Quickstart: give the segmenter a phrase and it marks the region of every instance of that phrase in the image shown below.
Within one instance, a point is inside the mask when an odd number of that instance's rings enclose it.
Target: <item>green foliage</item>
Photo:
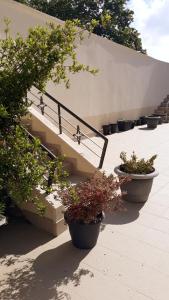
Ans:
[[[157,155],[153,155],[150,159],[146,160],[144,158],[140,159],[139,160],[134,151],[132,155],[131,154],[131,158],[127,159],[127,156],[125,152],[121,152],[120,157],[122,159],[123,163],[120,167],[121,171],[131,174],[148,174],[153,172],[154,170],[154,166],[153,168],[154,162],[155,158],[156,160]]]
[[[29,30],[29,35],[25,39],[18,35],[14,40],[9,34],[5,40],[0,39],[0,46],[0,114],[3,108],[8,114],[9,125],[16,121],[26,114],[27,108],[29,104],[26,100],[27,92],[31,89],[32,85],[36,85],[42,92],[48,80],[52,80],[57,84],[63,81],[68,88],[69,82],[68,74],[83,71],[94,73],[95,71],[77,61],[76,54],[76,43],[78,38],[81,39],[81,34],[82,30],[76,27],[77,22],[67,21],[64,26],[59,25],[55,26],[51,24],[46,28],[39,26]]]
[[[39,211],[39,212],[43,212],[45,208],[36,196],[34,192],[36,187],[40,188],[44,190],[48,193],[52,192],[54,188],[53,189],[52,183],[59,184],[64,187],[66,183],[67,172],[63,171],[63,159],[60,157],[54,160],[50,160],[46,152],[40,147],[40,143],[39,139],[30,140],[28,135],[25,132],[18,124],[15,128],[11,128],[6,137],[5,142],[0,145],[0,190],[1,202],[3,205],[6,195],[5,191],[16,203],[21,204],[30,201],[34,203]],[[50,182],[46,180],[49,176]]]
[[[26,4],[36,9],[58,18],[62,20],[72,20],[77,19],[81,20],[82,24],[86,24],[94,19],[100,22],[95,28],[93,32],[101,36],[103,36],[113,41],[131,48],[146,54],[146,51],[142,47],[142,43],[137,30],[131,26],[134,16],[134,12],[127,7],[128,0],[67,0],[25,0],[25,4]],[[102,17],[108,14],[111,18],[106,25],[102,21]],[[22,0],[16,0],[20,2],[24,0]]]
[[[34,200],[33,194],[34,188],[38,185],[42,186],[44,183],[44,178],[43,176],[46,171],[47,166],[44,163],[47,158],[46,153],[42,152],[41,148],[39,146],[40,142],[36,139],[31,142],[22,129],[18,125],[8,132],[4,143],[0,145],[0,175],[1,189],[8,192],[8,194],[15,202],[20,203]]]
[[[19,203],[33,201],[41,213],[45,210],[40,200],[34,194],[35,187],[41,187],[48,193],[53,190],[52,183],[66,185],[65,177],[68,175],[63,171],[61,158],[51,161],[47,158],[47,154],[41,149],[39,140],[37,139],[31,141],[21,127],[21,118],[26,115],[30,104],[27,99],[27,94],[33,85],[43,91],[48,80],[52,80],[57,84],[64,82],[67,88],[69,85],[69,74],[84,71],[95,73],[95,70],[78,62],[76,55],[76,49],[77,43],[83,39],[84,28],[75,26],[80,25],[79,21],[67,21],[63,26],[50,24],[46,27],[38,26],[29,30],[28,36],[24,38],[19,35],[14,39],[10,36],[9,23],[9,19],[5,20],[6,28],[5,26],[6,39],[0,39],[0,162],[0,207],[4,205],[7,194],[16,202]],[[45,179],[45,175],[49,175],[48,184]]]

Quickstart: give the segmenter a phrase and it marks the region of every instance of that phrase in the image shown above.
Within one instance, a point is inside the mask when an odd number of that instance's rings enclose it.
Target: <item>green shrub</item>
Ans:
[[[6,39],[0,38],[0,162],[0,210],[2,211],[6,203],[7,195],[17,203],[32,201],[35,203],[39,211],[44,211],[40,199],[34,198],[34,191],[36,187],[42,187],[49,194],[52,190],[52,182],[59,183],[64,185],[62,165],[60,158],[53,161],[48,160],[47,155],[41,150],[40,143],[38,139],[31,141],[22,129],[21,122],[22,117],[26,115],[31,104],[27,99],[27,94],[34,85],[42,92],[43,92],[48,81],[52,80],[56,85],[63,82],[68,89],[69,85],[69,77],[70,73],[78,73],[81,71],[86,71],[95,74],[96,70],[79,62],[76,54],[77,43],[82,41],[85,31],[85,27],[81,26],[79,21],[68,21],[61,25],[48,24],[46,27],[38,26],[29,30],[28,34],[25,38],[18,34],[14,39],[10,34],[9,25],[10,21],[5,18],[5,29]],[[43,177],[47,174],[49,175],[48,185]]]
[[[132,174],[148,174],[153,172],[154,170],[154,166],[153,168],[154,162],[155,158],[156,160],[157,155],[153,155],[150,159],[146,160],[144,158],[140,159],[139,160],[134,151],[129,159],[128,160],[126,152],[121,152],[120,155],[120,157],[123,162],[124,163],[120,166],[120,170],[127,173]]]

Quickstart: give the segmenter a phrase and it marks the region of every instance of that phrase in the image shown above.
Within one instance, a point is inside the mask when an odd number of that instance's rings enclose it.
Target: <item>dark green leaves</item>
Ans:
[[[140,52],[145,53],[146,51],[142,48],[142,44],[141,39],[137,30],[131,26],[131,24],[134,18],[134,12],[127,7],[128,0],[64,0],[25,0],[25,4],[26,4],[41,11],[65,21],[66,20],[72,20],[79,19],[82,24],[86,24],[90,23],[94,19],[100,22],[95,28],[94,31],[97,35],[103,36],[113,41],[121,44]],[[102,16],[108,15],[112,18],[106,25],[102,21]],[[20,2],[24,0],[22,0],[16,0]]]

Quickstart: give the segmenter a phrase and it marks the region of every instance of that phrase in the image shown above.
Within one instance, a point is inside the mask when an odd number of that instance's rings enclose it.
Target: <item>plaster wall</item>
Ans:
[[[169,92],[169,64],[164,62],[159,61],[130,49],[112,42],[104,38],[99,37],[92,34],[90,38],[86,38],[82,45],[79,45],[77,52],[79,60],[83,63],[89,64],[91,66],[99,69],[99,73],[95,76],[87,73],[76,74],[71,76],[71,88],[67,90],[61,85],[56,87],[50,82],[48,86],[48,91],[64,104],[93,125],[99,130],[103,124],[116,121],[121,118],[130,118],[134,119],[139,116],[153,112],[163,99]],[[6,17],[10,18],[12,22],[11,27],[11,31],[13,35],[19,32],[26,36],[28,28],[39,24],[44,25],[49,21],[62,22],[56,19],[11,0],[0,0],[0,34],[3,38],[3,24],[2,19]]]

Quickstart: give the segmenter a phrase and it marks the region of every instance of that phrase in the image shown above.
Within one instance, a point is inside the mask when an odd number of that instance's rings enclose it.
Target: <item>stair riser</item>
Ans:
[[[33,224],[37,227],[44,230],[45,231],[52,234],[53,236],[57,236],[64,232],[66,229],[67,231],[67,226],[65,223],[64,218],[63,218],[56,222],[54,222],[51,220],[45,217],[42,217],[32,212],[25,210],[23,210],[23,213],[26,218]]]

